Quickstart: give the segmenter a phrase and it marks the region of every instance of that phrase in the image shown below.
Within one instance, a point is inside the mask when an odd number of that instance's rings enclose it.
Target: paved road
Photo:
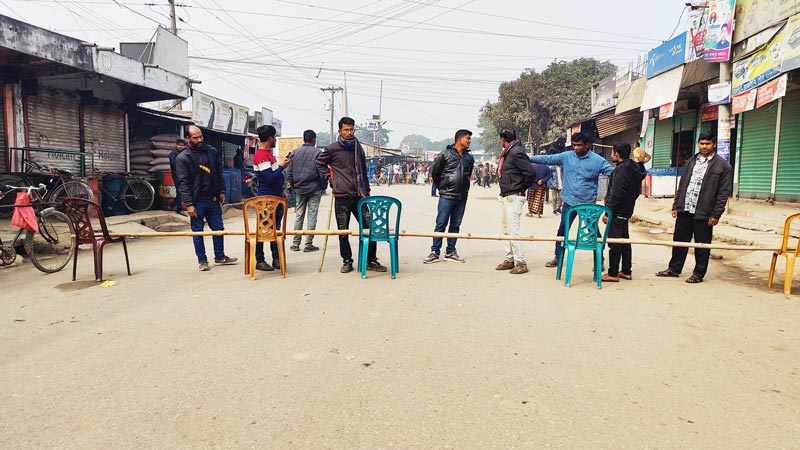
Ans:
[[[105,289],[94,282],[89,251],[81,252],[77,282],[70,282],[70,270],[46,276],[25,265],[0,270],[3,291],[0,307],[0,448],[476,448],[742,448],[796,448],[800,438],[800,302],[762,284],[769,262],[741,269],[730,251],[712,265],[705,283],[691,286],[678,279],[656,279],[652,274],[666,265],[669,249],[634,247],[634,281],[594,287],[588,254],[578,256],[572,288],[565,288],[543,264],[551,255],[551,243],[525,244],[532,272],[518,277],[492,270],[503,259],[500,241],[460,241],[458,248],[467,263],[420,264],[430,246],[428,239],[404,239],[400,246],[401,271],[395,281],[386,274],[339,274],[338,246],[333,238],[323,274],[316,273],[318,254],[290,253],[287,278],[261,273],[253,283],[244,276],[242,265],[217,267],[206,273],[197,272],[190,237],[134,240],[130,246],[133,277],[125,276],[121,248],[108,246],[105,274],[119,284]],[[380,187],[374,192],[396,196],[404,202],[403,230],[432,230],[437,203],[425,187]],[[473,189],[462,231],[484,234],[499,233],[499,213],[494,190]],[[553,235],[558,219],[548,214],[543,220],[524,218],[524,234]],[[242,257],[241,237],[226,238],[229,255]],[[242,229],[236,215],[227,221],[228,229]],[[382,245],[378,255],[388,263],[388,249]]]

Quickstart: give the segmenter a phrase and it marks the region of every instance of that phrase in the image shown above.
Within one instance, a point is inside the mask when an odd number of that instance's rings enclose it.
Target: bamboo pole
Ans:
[[[324,241],[320,259],[320,262],[318,266],[318,273],[320,273],[322,269],[327,248],[329,234],[324,234]],[[334,196],[331,188],[331,197],[329,207],[329,211],[327,221],[326,231],[330,232],[331,219],[334,205]],[[346,229],[341,231],[347,231]]]

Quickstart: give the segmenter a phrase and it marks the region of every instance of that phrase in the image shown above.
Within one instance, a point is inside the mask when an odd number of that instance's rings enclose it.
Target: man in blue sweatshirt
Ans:
[[[561,221],[557,232],[557,236],[563,237],[567,220],[573,221],[575,217],[566,218],[563,213],[572,206],[583,204],[595,204],[597,200],[598,180],[600,175],[610,176],[614,169],[607,160],[590,150],[588,135],[582,132],[572,135],[572,143],[573,151],[565,151],[561,153],[552,155],[539,155],[531,156],[530,160],[534,163],[561,166],[563,187],[561,196],[563,201]],[[561,253],[562,241],[556,241],[554,258],[545,263],[545,267],[556,267]]]
[[[275,126],[263,125],[257,129],[259,144],[253,159],[253,166],[258,182],[258,196],[267,195],[285,197],[283,170],[290,164],[290,160],[285,158],[282,162],[278,163],[272,151],[277,142]],[[266,263],[262,242],[256,243],[256,270],[270,271],[281,268],[278,253],[277,243],[273,241],[270,245],[272,256],[272,265]],[[282,208],[278,208],[275,221],[280,225],[283,216],[286,212]]]

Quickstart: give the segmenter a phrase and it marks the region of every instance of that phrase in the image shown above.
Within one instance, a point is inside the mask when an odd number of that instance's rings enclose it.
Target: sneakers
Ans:
[[[344,262],[342,267],[340,271],[342,273],[349,273],[353,271],[354,270],[353,266],[353,262],[354,261],[350,260]]]
[[[290,250],[293,251],[300,251],[300,247],[299,244],[294,244],[290,246]]]
[[[559,266],[558,265],[558,258],[555,258],[545,263],[545,267],[551,268]]]
[[[210,271],[210,267],[207,261],[203,261],[199,263],[198,271]]]
[[[422,260],[424,264],[429,264],[434,263],[439,261],[440,256],[438,253],[432,252]]]
[[[306,252],[312,252],[320,250],[318,249],[320,248],[311,244],[308,244],[304,247],[303,251]]]
[[[236,263],[237,259],[239,258],[234,258],[227,256],[222,256],[224,257],[216,258],[214,259],[215,265],[228,265]]]
[[[266,271],[274,271],[275,269],[269,264],[265,261],[261,261],[256,264],[256,268],[257,270]]]
[[[506,260],[499,264],[495,267],[495,270],[500,271],[509,270],[514,269],[515,265],[513,260],[509,261],[510,260]]]
[[[528,272],[529,271],[526,263],[520,263],[520,264],[516,264],[514,268],[509,272],[512,274],[523,274]]]
[[[458,255],[456,251],[450,253],[446,253],[445,256],[444,260],[447,261],[459,263],[463,263],[466,261]]]
[[[374,271],[379,272],[386,272],[388,268],[382,265],[376,260],[373,261],[369,262],[368,262],[366,266],[366,270]]]

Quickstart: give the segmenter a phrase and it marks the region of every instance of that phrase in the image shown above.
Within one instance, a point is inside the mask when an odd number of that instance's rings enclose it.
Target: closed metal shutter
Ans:
[[[778,102],[773,102],[763,107],[744,113],[742,128],[742,141],[740,159],[739,194],[771,194],[771,186]]]
[[[800,195],[800,126],[800,91],[794,91],[783,98],[781,126],[781,134],[779,144],[779,152],[776,185],[776,195],[788,196],[796,200]]]
[[[51,94],[47,93],[25,97],[27,110],[28,130],[28,146],[33,149],[62,150],[80,152],[80,132],[79,101],[78,97],[60,93]],[[66,155],[54,153],[31,151],[28,157],[32,160],[54,168],[67,169],[72,171],[76,175],[80,173],[80,158],[75,155]]]
[[[94,169],[103,172],[126,172],[125,114],[123,109],[115,105],[85,105],[84,110],[85,149],[87,154],[86,166],[87,174]]]
[[[655,127],[654,146],[652,158],[652,167],[655,169],[670,168],[671,159],[673,136],[673,120],[665,119],[667,120],[656,121]]]
[[[614,110],[600,115],[595,118],[595,121],[599,137],[604,138],[632,129],[637,133],[642,121],[642,112],[638,111],[632,111],[618,115],[614,114]]]
[[[4,101],[4,96],[0,89],[0,172],[6,172],[7,168],[6,161],[8,153],[6,144],[5,133]]]

